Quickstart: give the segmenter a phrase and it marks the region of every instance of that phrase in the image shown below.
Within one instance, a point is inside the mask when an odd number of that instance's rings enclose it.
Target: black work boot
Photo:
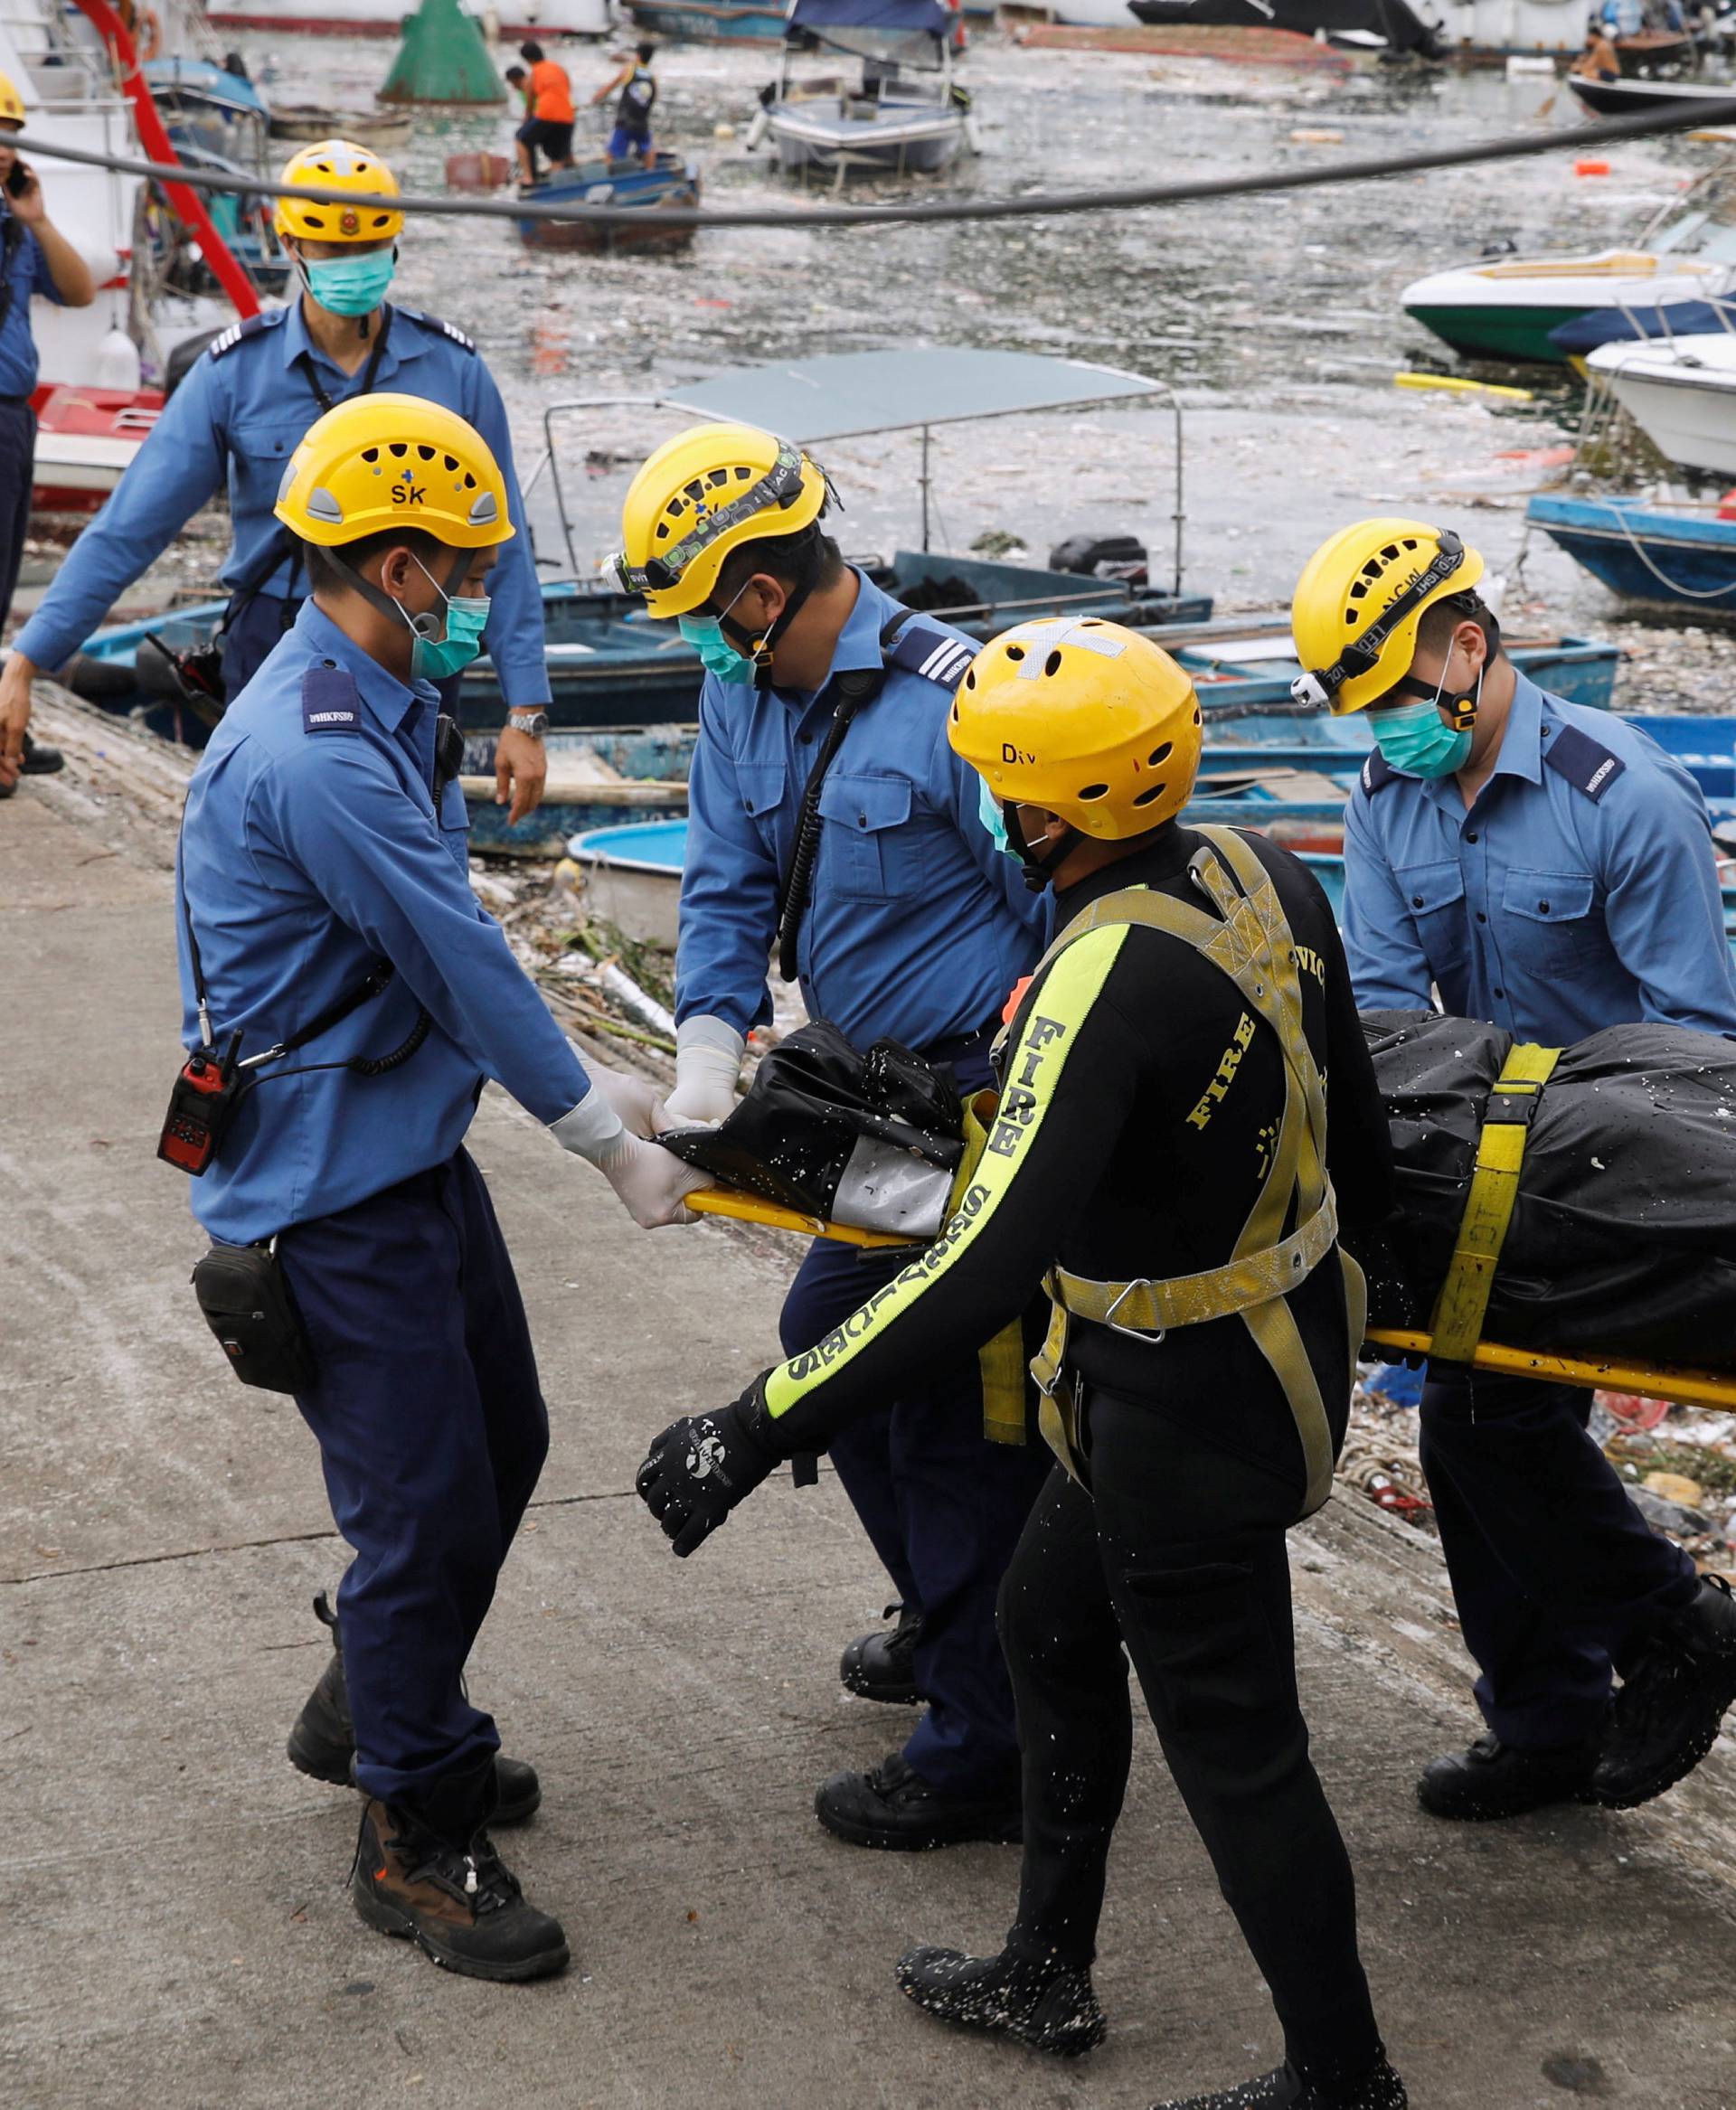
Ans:
[[[1015,1842],[1022,1838],[1022,1800],[1017,1792],[992,1799],[961,1799],[939,1794],[917,1775],[901,1753],[894,1753],[871,1773],[842,1771],[830,1776],[816,1794],[816,1813],[826,1829],[854,1844],[891,1850],[924,1851],[970,1842]]]
[[[1407,2110],[1409,2099],[1402,2081],[1390,2065],[1381,2047],[1372,2068],[1347,2078],[1316,2075],[1305,2077],[1292,2063],[1233,2087],[1153,2105],[1152,2110]]]
[[[331,1631],[333,1653],[290,1731],[286,1749],[293,1765],[306,1775],[341,1787],[354,1785],[354,1732],[348,1698],[338,1621],[323,1590],[312,1601],[316,1617]],[[540,1782],[533,1766],[498,1755],[495,1762],[496,1800],[492,1823],[504,1826],[523,1823],[533,1813],[541,1803]]]
[[[920,1946],[901,1956],[893,1973],[899,1989],[918,2006],[939,2019],[963,2027],[1011,2037],[1035,2049],[1076,2057],[1101,2043],[1107,2028],[1086,1968],[1053,1960],[1035,1963],[1008,1950],[995,1957],[975,1957],[944,1947]]]
[[[1653,1633],[1617,1694],[1611,1724],[1591,1781],[1592,1798],[1607,1807],[1631,1808],[1660,1794],[1689,1774],[1708,1753],[1718,1736],[1722,1717],[1736,1699],[1736,1600],[1724,1578],[1706,1574],[1691,1601],[1668,1615]]]
[[[43,775],[60,772],[64,767],[64,758],[60,749],[47,743],[35,740],[26,732],[24,738],[22,769],[23,775]]]
[[[858,1637],[846,1647],[841,1659],[840,1674],[844,1689],[860,1697],[887,1702],[914,1704],[923,1699],[915,1681],[913,1653],[923,1627],[920,1613],[901,1603],[887,1606],[882,1618],[899,1615],[892,1634],[875,1633]]]
[[[530,1905],[484,1831],[476,1831],[464,1848],[432,1830],[417,1816],[371,1798],[364,1804],[349,1888],[356,1913],[366,1924],[390,1936],[411,1939],[434,1962],[462,1974],[499,1982],[524,1981],[557,1973],[567,1966],[571,1954],[560,1922]]]
[[[1503,1819],[1551,1804],[1590,1801],[1591,1776],[1602,1745],[1600,1733],[1561,1747],[1546,1749],[1524,1749],[1505,1745],[1491,1730],[1476,1740],[1465,1752],[1446,1755],[1429,1763],[1418,1782],[1417,1798],[1425,1810],[1442,1818],[1474,1821]]]

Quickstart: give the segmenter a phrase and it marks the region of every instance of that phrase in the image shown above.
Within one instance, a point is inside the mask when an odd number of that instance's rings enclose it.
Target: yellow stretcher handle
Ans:
[[[1469,1359],[1476,1368],[1543,1381],[1637,1393],[1682,1404],[1728,1409],[1736,1408],[1736,1376],[1663,1364],[1653,1366],[1553,1355],[1480,1341]],[[1425,1332],[1369,1327],[1365,1336],[1369,1342],[1401,1352],[1428,1354],[1431,1337]]]
[[[1475,1367],[1536,1380],[1633,1392],[1689,1405],[1736,1410],[1736,1376],[1667,1365],[1650,1366],[1559,1356],[1480,1341],[1469,1359]],[[866,1248],[914,1247],[924,1242],[897,1235],[861,1229],[797,1211],[734,1190],[713,1186],[687,1195],[684,1205],[700,1213],[726,1217]],[[1429,1354],[1431,1336],[1424,1332],[1369,1326],[1364,1336],[1370,1342],[1403,1352]]]
[[[863,1229],[808,1215],[739,1191],[720,1187],[712,1187],[695,1191],[684,1197],[684,1206],[697,1212],[763,1224],[774,1228],[869,1248],[910,1247],[923,1242],[901,1236]]]

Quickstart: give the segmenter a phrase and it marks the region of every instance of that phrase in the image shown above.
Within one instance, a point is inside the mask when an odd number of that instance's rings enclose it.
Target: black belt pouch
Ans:
[[[192,1281],[202,1311],[241,1382],[286,1394],[308,1389],[315,1379],[314,1361],[306,1331],[273,1241],[261,1245],[214,1244],[193,1270]]]

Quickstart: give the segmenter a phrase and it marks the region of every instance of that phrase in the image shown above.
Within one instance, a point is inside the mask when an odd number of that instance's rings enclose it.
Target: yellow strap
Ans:
[[[1305,1226],[1274,1246],[1205,1271],[1157,1282],[1146,1280],[1118,1284],[1095,1281],[1057,1267],[1051,1274],[1052,1294],[1071,1315],[1113,1327],[1154,1335],[1247,1311],[1297,1288],[1329,1250],[1337,1235],[1336,1208],[1329,1193]]]
[[[865,1248],[910,1247],[915,1242],[906,1237],[859,1229],[807,1214],[740,1191],[713,1187],[698,1190],[684,1197],[684,1205],[696,1212],[749,1221]]]
[[[1724,1409],[1736,1408],[1736,1373],[1711,1371],[1666,1364],[1647,1365],[1552,1354],[1480,1341],[1467,1360],[1477,1368],[1540,1381],[1630,1392],[1682,1404]],[[1367,1329],[1367,1341],[1405,1353],[1428,1353],[1432,1346],[1429,1335],[1420,1332],[1377,1327]]]
[[[1561,1050],[1518,1042],[1511,1050],[1490,1095],[1470,1184],[1451,1261],[1437,1298],[1430,1326],[1430,1353],[1448,1361],[1467,1361],[1479,1338],[1500,1256],[1516,1199],[1529,1126],[1542,1087],[1553,1070]]]

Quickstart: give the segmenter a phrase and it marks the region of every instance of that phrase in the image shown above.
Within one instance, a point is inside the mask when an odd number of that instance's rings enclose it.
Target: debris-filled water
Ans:
[[[652,441],[688,420],[643,400],[704,372],[790,355],[928,344],[1026,349],[1133,368],[1173,383],[1185,408],[1187,581],[1230,610],[1283,601],[1307,553],[1329,526],[1377,508],[1449,518],[1484,550],[1524,622],[1617,635],[1635,655],[1617,695],[1628,708],[1719,708],[1736,647],[1715,634],[1617,623],[1611,598],[1524,524],[1525,495],[1557,476],[1578,416],[1580,384],[1562,370],[1465,367],[1401,311],[1398,295],[1413,278],[1511,240],[1521,250],[1628,240],[1720,151],[1710,144],[1638,142],[1609,151],[1607,177],[1574,174],[1576,104],[1552,79],[1464,72],[1319,76],[1188,59],[1031,50],[986,36],[964,56],[984,153],[931,184],[998,193],[1195,177],[1416,150],[1546,125],[1561,132],[1561,155],[1308,192],[1031,222],[837,231],[703,230],[684,253],[552,256],[525,250],[509,221],[412,221],[396,292],[476,335],[505,391],[524,475],[542,453],[546,407],[570,398],[637,397],[556,419],[576,560],[586,571],[612,547],[625,479]],[[933,444],[934,544],[963,551],[990,536],[1039,560],[1072,532],[1136,532],[1165,574],[1174,560],[1171,415],[1145,408],[1071,412],[936,429]],[[803,190],[743,140],[775,58],[756,49],[670,45],[658,54],[662,137],[699,165],[708,203],[802,202]],[[846,504],[840,534],[854,553],[883,552],[918,542],[920,441],[910,433],[835,443],[824,450]],[[365,102],[391,52],[373,41],[242,37],[240,45],[278,99]],[[505,109],[482,114],[426,113],[394,162],[409,189],[441,192],[449,154],[511,148]],[[1531,402],[1399,391],[1391,375],[1415,367],[1522,382]],[[575,42],[562,48],[580,107],[608,72],[602,50]],[[543,560],[567,569],[544,476],[531,502]],[[853,184],[855,199],[923,188],[913,180]]]

